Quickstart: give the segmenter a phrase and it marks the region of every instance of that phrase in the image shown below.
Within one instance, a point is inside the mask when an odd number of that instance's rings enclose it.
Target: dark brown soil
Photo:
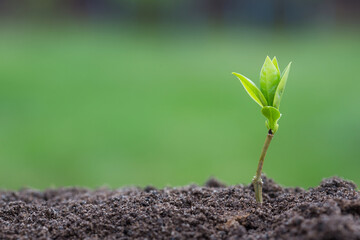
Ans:
[[[16,192],[4,191],[0,192],[0,239],[312,239],[316,240],[325,239],[331,240],[340,239],[345,240],[360,239],[360,195],[353,183],[337,178],[324,179],[319,186],[306,191],[299,188],[282,188],[270,179],[264,178],[264,203],[261,207],[255,202],[252,186],[225,186],[214,179],[210,180],[202,187],[194,185],[177,188],[156,189],[150,186],[143,189],[133,188],[114,190],[105,189],[91,190],[74,188],[47,190],[43,192],[31,190],[23,190]]]

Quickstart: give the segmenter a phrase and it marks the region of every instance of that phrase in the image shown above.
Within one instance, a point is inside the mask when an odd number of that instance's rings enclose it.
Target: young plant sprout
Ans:
[[[279,126],[278,121],[281,116],[279,109],[281,98],[283,94],[289,73],[291,64],[290,62],[281,75],[276,56],[272,60],[267,56],[260,73],[260,91],[257,87],[251,80],[240,74],[233,72],[234,75],[239,78],[240,81],[247,92],[254,101],[262,107],[261,113],[268,119],[265,121],[268,132],[260,157],[256,174],[252,181],[254,187],[256,200],[258,203],[262,203],[262,185],[261,174],[265,156],[270,143]]]

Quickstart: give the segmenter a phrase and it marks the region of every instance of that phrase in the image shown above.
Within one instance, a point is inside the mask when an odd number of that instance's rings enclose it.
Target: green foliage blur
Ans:
[[[359,79],[360,33],[351,29],[337,28],[326,31],[319,29],[275,32],[246,28],[214,30],[156,29],[68,26],[59,26],[55,29],[43,26],[0,27],[0,188],[13,189],[24,187],[44,188],[63,186],[78,186],[97,187],[105,185],[116,188],[127,185],[139,185],[172,186],[204,182],[212,175],[229,184],[249,183],[255,173],[260,153],[267,131],[260,110],[247,95],[240,83],[230,72],[240,72],[258,83],[260,66],[267,55],[277,55],[282,70],[290,60],[293,64],[281,107],[280,127],[272,142],[264,166],[264,173],[285,186],[315,186],[325,177],[337,175],[360,183],[360,147]]]

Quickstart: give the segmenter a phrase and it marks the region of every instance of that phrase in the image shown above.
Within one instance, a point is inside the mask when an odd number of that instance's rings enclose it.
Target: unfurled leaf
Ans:
[[[282,76],[280,81],[277,87],[274,98],[273,105],[275,108],[279,109],[281,99],[285,88],[288,76],[290,71],[291,63],[291,61],[285,69]]]
[[[241,82],[245,89],[252,99],[256,102],[262,107],[267,106],[267,101],[264,96],[261,92],[256,86],[253,82],[244,76],[240,74],[233,72],[234,75],[239,78],[240,82]]]
[[[265,106],[267,107],[263,107],[261,111],[263,115],[267,118],[266,125],[268,129],[272,131],[272,133],[275,133],[278,129],[278,123],[277,123],[281,116],[280,112],[276,108],[269,106]]]
[[[274,98],[275,92],[280,81],[280,74],[277,68],[268,56],[267,57],[261,70],[260,77],[260,88],[268,103],[268,105],[272,106]],[[275,61],[277,63],[276,58]]]

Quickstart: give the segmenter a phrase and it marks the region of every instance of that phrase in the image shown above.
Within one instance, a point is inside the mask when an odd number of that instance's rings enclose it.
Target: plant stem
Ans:
[[[257,170],[256,175],[253,179],[252,182],[254,187],[255,193],[256,201],[261,204],[263,202],[262,195],[262,187],[263,183],[261,178],[261,174],[265,157],[269,146],[272,139],[274,135],[273,134],[271,130],[269,130],[263,147],[259,161]]]

